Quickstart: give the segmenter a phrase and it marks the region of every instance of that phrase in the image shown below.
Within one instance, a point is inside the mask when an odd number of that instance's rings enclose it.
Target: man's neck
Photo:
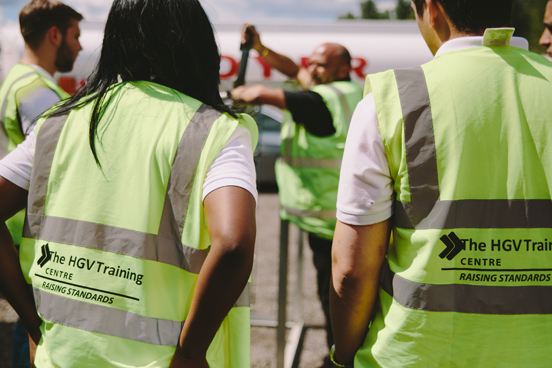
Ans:
[[[463,32],[459,32],[456,28],[452,27],[451,27],[447,29],[447,32],[442,32],[438,35],[440,43],[434,53],[434,56],[439,49],[440,49],[443,44],[451,40],[465,37],[478,36],[482,36],[482,34],[471,34]]]
[[[57,68],[56,68],[54,63],[54,59],[43,55],[46,54],[39,49],[35,51],[28,46],[26,44],[24,53],[20,63],[27,65],[35,65],[39,66],[47,72],[52,76],[57,72]]]

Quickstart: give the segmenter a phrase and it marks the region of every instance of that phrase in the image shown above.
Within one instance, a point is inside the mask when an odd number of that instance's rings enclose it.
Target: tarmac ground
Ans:
[[[277,194],[272,190],[259,193],[257,212],[257,236],[254,267],[252,272],[251,305],[252,319],[256,318],[276,320],[278,309],[278,283],[280,226]],[[304,236],[303,257],[303,301],[298,303],[296,295],[298,240],[299,232],[293,225],[290,230],[290,241],[288,265],[288,298],[287,307],[288,321],[304,320],[306,328],[301,351],[298,368],[316,368],[322,365],[323,359],[327,354],[324,325],[324,318],[316,290],[316,276],[312,261],[312,254]],[[251,326],[251,368],[276,368],[277,332],[276,328]],[[17,316],[6,301],[0,297],[0,368],[11,368],[11,356],[12,338]]]

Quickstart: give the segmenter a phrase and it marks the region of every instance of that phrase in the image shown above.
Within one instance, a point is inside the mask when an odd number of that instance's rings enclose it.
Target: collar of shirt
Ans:
[[[57,82],[52,75],[45,70],[41,67],[37,65],[33,64],[32,64],[28,66],[30,66],[36,70],[40,72],[50,79],[52,81],[57,84]]]
[[[455,51],[477,47],[483,46],[483,36],[467,36],[453,39],[446,42],[441,46],[435,55],[435,57],[447,52]],[[510,41],[510,46],[516,47],[528,50],[529,45],[527,40],[523,38],[519,37],[512,37]]]

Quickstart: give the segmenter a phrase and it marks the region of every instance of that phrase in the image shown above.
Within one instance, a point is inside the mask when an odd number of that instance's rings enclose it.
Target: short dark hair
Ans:
[[[482,34],[486,28],[494,28],[507,26],[510,24],[514,0],[434,0],[440,3],[456,28],[460,32],[470,34]],[[413,0],[418,15],[421,15],[424,9],[426,0]]]
[[[83,19],[82,15],[69,6],[57,0],[32,0],[23,7],[19,14],[19,20],[21,33],[26,43],[34,50],[38,48],[42,42],[46,33],[52,26],[56,26],[64,36],[69,27],[72,19],[79,21]]]

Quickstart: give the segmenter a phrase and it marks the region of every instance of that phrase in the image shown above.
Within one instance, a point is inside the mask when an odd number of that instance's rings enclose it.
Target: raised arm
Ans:
[[[379,283],[381,270],[388,248],[390,229],[390,219],[371,225],[359,226],[349,225],[338,221],[332,247],[332,283],[330,289],[330,314],[335,343],[335,351],[334,358],[337,363],[344,364],[352,363],[355,353],[361,346],[365,338],[379,289]]]
[[[246,190],[238,187],[226,186],[215,190],[206,196],[204,203],[211,242],[211,249],[199,275],[189,313],[182,330],[177,350],[171,363],[171,367],[202,368],[208,368],[205,356],[208,348],[222,322],[245,288],[252,269],[256,231],[255,218],[255,198]]]
[[[245,24],[242,31],[242,43],[246,43],[248,41],[252,41],[252,48],[257,51],[258,54],[263,57],[266,62],[272,67],[289,77],[295,79],[298,75],[301,68],[287,56],[278,53],[268,48],[262,44],[259,33],[258,33],[253,25],[249,24]]]
[[[27,199],[28,192],[0,176],[0,291],[18,314],[34,342],[38,344],[41,334],[39,328],[42,322],[37,313],[32,294],[27,283],[24,278],[20,265],[19,258],[9,231],[6,226],[5,221],[21,210],[25,208]]]

